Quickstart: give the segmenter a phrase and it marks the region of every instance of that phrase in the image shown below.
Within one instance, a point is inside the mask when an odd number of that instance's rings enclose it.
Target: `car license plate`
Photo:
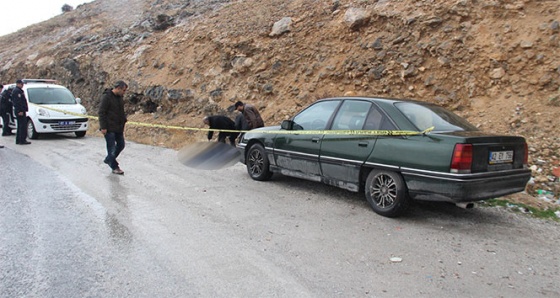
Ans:
[[[489,155],[489,164],[494,164],[509,163],[513,162],[513,150],[510,150],[506,151],[491,151]]]
[[[75,121],[59,121],[59,125],[65,126],[70,125],[76,124],[75,123]]]

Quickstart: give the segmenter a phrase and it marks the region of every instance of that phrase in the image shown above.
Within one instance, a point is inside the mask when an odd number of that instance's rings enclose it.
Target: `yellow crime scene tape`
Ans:
[[[294,134],[313,135],[317,134],[338,135],[358,135],[381,136],[409,136],[426,134],[432,131],[435,127],[433,126],[423,131],[393,130],[293,130],[289,131],[285,130],[272,131],[260,130],[257,131],[253,130],[226,130],[222,129],[200,128],[187,127],[170,125],[156,124],[131,121],[127,121],[126,124],[131,125],[146,127],[192,131],[204,131],[245,133],[250,132],[254,133],[275,134]],[[81,114],[35,104],[31,104],[39,107],[50,110],[66,114],[80,117],[84,117],[98,121],[100,117]]]

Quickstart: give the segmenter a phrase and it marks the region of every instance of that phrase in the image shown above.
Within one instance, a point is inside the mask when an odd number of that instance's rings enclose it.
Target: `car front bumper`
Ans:
[[[62,133],[66,132],[87,131],[88,127],[88,118],[71,118],[51,119],[47,119],[39,118],[35,124],[35,128],[38,133]]]

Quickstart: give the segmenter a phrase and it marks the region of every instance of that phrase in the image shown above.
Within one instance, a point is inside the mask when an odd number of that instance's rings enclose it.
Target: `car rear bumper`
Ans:
[[[455,203],[476,201],[494,198],[518,192],[524,191],[527,183],[531,177],[531,171],[528,169],[520,169],[501,172],[497,172],[474,174],[453,174],[425,172],[410,170],[403,170],[402,173],[407,185],[410,197],[417,200],[442,201]]]

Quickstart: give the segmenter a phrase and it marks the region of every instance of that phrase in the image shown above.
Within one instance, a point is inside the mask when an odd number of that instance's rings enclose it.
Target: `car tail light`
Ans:
[[[451,173],[471,173],[472,157],[472,144],[456,144],[454,150],[451,163]]]
[[[528,165],[528,147],[527,143],[524,143],[524,155],[523,164],[526,168]]]

